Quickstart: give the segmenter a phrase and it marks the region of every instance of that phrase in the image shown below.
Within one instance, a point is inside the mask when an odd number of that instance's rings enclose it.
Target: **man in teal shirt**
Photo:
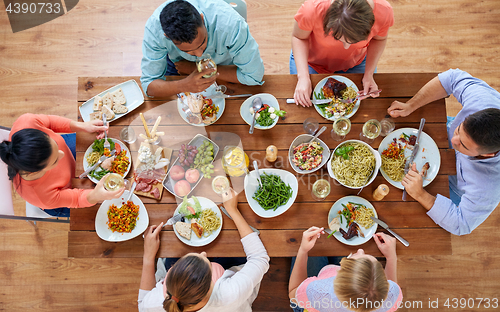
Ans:
[[[141,66],[142,73],[141,80],[143,89],[148,96],[168,96],[183,92],[200,92],[206,89],[218,78],[226,81],[248,85],[261,85],[264,72],[264,66],[258,49],[258,45],[250,33],[246,22],[231,6],[221,0],[169,0],[157,8],[146,24],[142,50],[143,54]],[[209,53],[217,65],[217,75],[209,78],[201,77],[212,71],[208,69],[200,73],[197,70],[195,62],[203,53]],[[188,75],[185,79],[174,81],[165,81],[165,75]]]

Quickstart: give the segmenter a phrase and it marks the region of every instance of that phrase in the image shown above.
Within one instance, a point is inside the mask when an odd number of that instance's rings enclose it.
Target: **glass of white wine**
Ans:
[[[313,185],[311,194],[314,200],[318,201],[322,201],[323,200],[330,194],[330,190],[331,190],[330,184],[327,180],[323,179],[318,179]]]
[[[196,63],[198,71],[201,72],[206,69],[213,69],[213,71],[212,72],[208,74],[203,76],[203,78],[209,78],[213,76],[217,73],[217,66],[210,54],[206,53],[197,59]],[[220,87],[215,80],[213,84],[215,87],[216,92],[226,93],[227,87],[224,85],[220,85]]]
[[[104,186],[106,190],[111,191],[115,191],[123,187],[127,189],[129,185],[129,181],[124,179],[120,174],[116,173],[110,173],[106,178],[104,182]]]
[[[360,134],[360,140],[370,144],[371,143],[380,135],[381,129],[381,124],[378,120],[374,119],[373,119],[366,121],[363,126],[362,131]]]
[[[349,119],[344,117],[339,117],[341,118],[336,119],[333,124],[333,128],[331,131],[331,137],[336,141],[342,141],[350,131],[351,127],[351,123]]]

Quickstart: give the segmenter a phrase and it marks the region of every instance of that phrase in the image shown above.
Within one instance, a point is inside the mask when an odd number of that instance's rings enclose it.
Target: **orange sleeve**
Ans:
[[[59,116],[51,115],[47,115],[35,114],[28,113],[20,116],[15,122],[10,133],[14,133],[22,129],[29,128],[33,128],[41,130],[45,129],[49,129],[57,133],[68,133],[72,132],[70,127],[71,119]]]
[[[41,202],[40,208],[45,209],[52,209],[57,207],[80,208],[89,207],[95,205],[88,202],[87,197],[88,193],[90,193],[93,189],[86,189],[69,188],[65,189],[53,189],[44,194],[38,194]]]
[[[382,37],[386,37],[388,34],[389,28],[393,26],[394,22],[394,15],[393,10],[390,4],[386,1],[380,1],[377,5],[377,9],[374,13],[377,26],[379,29],[376,35]]]
[[[297,22],[300,29],[307,31],[313,31],[315,24],[315,5],[312,0],[311,2],[310,0],[304,2],[299,9],[294,18]]]

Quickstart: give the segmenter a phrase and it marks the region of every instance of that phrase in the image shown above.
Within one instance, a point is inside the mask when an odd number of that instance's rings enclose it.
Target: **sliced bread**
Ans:
[[[184,222],[176,222],[175,225],[176,231],[183,237],[189,240],[191,239],[191,226],[188,224]]]
[[[124,105],[117,104],[115,103],[112,109],[116,114],[123,114],[128,112],[128,108]]]
[[[110,107],[105,104],[102,107],[101,111],[106,115],[106,119],[109,120],[113,119],[115,117],[115,113],[112,111]]]
[[[101,97],[98,95],[97,94],[94,98],[93,109],[95,111],[100,111],[103,104],[102,97]]]
[[[115,105],[122,105],[126,104],[126,99],[122,89],[120,87],[119,89],[111,93],[112,98]]]
[[[97,120],[102,120],[102,112],[100,111],[96,111],[98,112],[94,112],[90,114],[90,121]]]
[[[114,105],[113,98],[110,94],[109,92],[102,97],[103,105],[106,105],[111,109],[113,106]]]

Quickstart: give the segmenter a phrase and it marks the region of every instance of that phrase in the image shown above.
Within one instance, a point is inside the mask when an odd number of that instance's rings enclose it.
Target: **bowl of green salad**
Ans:
[[[273,128],[277,123],[279,118],[284,116],[286,112],[280,109],[278,101],[273,95],[266,93],[261,93],[252,96],[246,99],[242,104],[240,108],[240,114],[243,120],[249,125],[251,125],[253,119],[253,115],[257,113],[256,118],[255,127],[256,129],[265,130]],[[260,97],[262,101],[263,105],[256,113],[252,107],[252,102],[256,97]]]

